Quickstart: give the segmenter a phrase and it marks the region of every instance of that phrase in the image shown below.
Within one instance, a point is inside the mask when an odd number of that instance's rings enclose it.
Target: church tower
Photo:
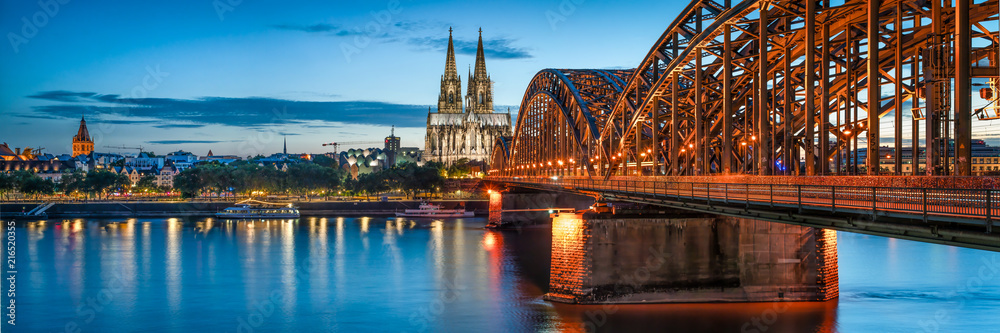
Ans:
[[[87,128],[85,119],[81,116],[80,126],[77,135],[73,137],[73,148],[72,156],[75,157],[79,155],[84,155],[91,154],[94,150],[94,144],[92,139]]]
[[[511,122],[509,114],[494,113],[493,104],[492,82],[486,70],[482,32],[480,28],[478,47],[474,70],[470,67],[465,98],[465,107],[464,112],[461,93],[461,82],[457,73],[451,28],[449,34],[445,73],[441,78],[441,92],[439,96],[438,112],[432,112],[429,106],[423,158],[429,161],[435,161],[450,165],[464,159],[471,161],[481,161],[487,163],[497,138],[511,136]]]
[[[493,113],[493,103],[492,82],[486,70],[485,60],[481,28],[479,28],[479,35],[478,46],[474,71],[468,85],[468,89],[466,97],[467,103],[467,112],[472,113]]]
[[[438,106],[438,113],[462,113],[461,88],[461,80],[457,73],[457,68],[452,36],[452,29],[449,27],[449,36],[445,72],[441,78],[441,82]]]

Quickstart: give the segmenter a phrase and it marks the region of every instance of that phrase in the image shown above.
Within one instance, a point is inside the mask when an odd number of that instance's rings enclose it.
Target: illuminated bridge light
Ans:
[[[903,164],[922,165],[907,172],[915,175],[925,173],[971,176],[974,105],[997,105],[1000,100],[992,88],[1000,81],[1000,59],[996,55],[996,0],[955,2],[946,15],[937,22],[926,14],[932,5],[898,6],[898,11],[871,9],[871,4],[889,8],[897,4],[851,0],[840,6],[818,8],[814,1],[781,0],[772,2],[738,1],[731,5],[740,10],[718,10],[712,22],[741,22],[735,26],[723,24],[702,25],[701,10],[687,11],[676,17],[634,69],[616,70],[584,69],[545,69],[536,73],[527,87],[518,114],[518,126],[505,151],[511,155],[492,164],[529,160],[542,161],[555,156],[588,156],[596,162],[600,155],[611,157],[642,156],[651,166],[611,163],[582,173],[592,177],[630,174],[680,176],[707,176],[716,174],[775,175],[878,175],[890,172],[902,176]],[[910,108],[902,103],[910,99],[920,103],[904,124],[901,111],[887,117],[869,117],[859,100],[879,101],[881,110]],[[927,110],[957,110],[946,125],[928,126]],[[947,136],[956,143],[944,150],[911,138],[914,129],[918,138]],[[845,47],[841,36],[850,35],[857,45],[870,44],[868,35],[882,34],[882,48]],[[991,86],[988,92],[973,100],[972,77]],[[902,149],[928,152],[933,158],[922,159],[919,153],[903,162]],[[864,167],[878,162],[881,157],[896,158],[885,170]],[[689,150],[698,154],[694,168],[687,168],[691,155],[683,155],[683,161],[672,161]],[[890,154],[875,153],[881,141],[892,140]],[[947,44],[940,56],[928,56],[923,50]],[[795,29],[761,31],[761,27],[784,27],[790,23]],[[778,169],[772,161],[779,158],[789,161],[784,169]],[[806,67],[839,68],[836,75]],[[821,105],[849,106],[830,108],[820,115]],[[672,39],[681,34],[687,42],[678,44]],[[849,70],[841,64],[857,61]],[[905,78],[905,84],[897,84],[893,78]],[[927,87],[912,91],[900,87]],[[905,126],[905,133],[890,133]],[[864,24],[869,20],[878,20],[877,24]],[[896,24],[908,28],[894,30]]]

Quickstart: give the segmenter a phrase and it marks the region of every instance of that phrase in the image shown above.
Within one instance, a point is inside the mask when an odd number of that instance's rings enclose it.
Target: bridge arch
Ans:
[[[985,78],[994,95],[974,105],[996,104],[1000,79],[997,0],[973,1],[879,0],[824,0],[734,1],[694,0],[671,23],[634,70],[607,81],[618,84],[600,106],[573,109],[589,102],[573,73],[594,73],[589,70],[546,70],[539,73],[526,90],[511,153],[518,174],[539,175],[566,173],[565,168],[548,167],[551,160],[570,157],[600,160],[579,168],[589,174],[616,175],[686,175],[741,174],[769,175],[878,174],[971,174],[971,118],[1000,119],[1000,107],[972,109],[971,78]],[[886,168],[880,150],[880,142],[892,139],[891,168]],[[540,135],[549,117],[554,125],[563,116],[566,132],[547,124],[545,136]],[[905,148],[922,152],[903,158],[903,141],[921,143]],[[595,121],[591,125],[583,122],[588,111]],[[902,128],[915,128],[903,138]],[[527,148],[536,148],[540,151],[524,154]],[[956,152],[948,152],[952,138]],[[873,39],[878,47],[867,47]]]
[[[487,170],[489,176],[500,175],[500,171],[504,169],[508,162],[510,155],[510,142],[513,137],[498,137],[493,144],[493,150],[490,155],[490,164],[488,172]]]
[[[537,73],[530,83],[521,102],[514,136],[510,143],[508,157],[501,162],[492,159],[491,166],[498,175],[526,174],[541,175],[570,174],[595,175],[596,171],[589,167],[591,163],[582,163],[598,156],[602,149],[599,143],[599,133],[607,121],[607,116],[624,83],[623,79],[632,73],[628,70],[592,70],[546,69]],[[501,148],[494,148],[495,153]]]
[[[865,154],[879,150],[881,139],[893,138],[895,151],[894,174],[902,174],[903,141],[919,141],[920,129],[912,137],[902,138],[903,116],[931,122],[924,132],[942,142],[948,141],[948,111],[955,107],[955,146],[971,146],[971,113],[969,78],[988,78],[995,87],[998,78],[997,31],[997,1],[969,2],[942,5],[940,1],[883,0],[869,1],[752,1],[692,1],[656,42],[627,83],[614,106],[611,117],[627,119],[627,127],[605,127],[600,140],[613,143],[626,161],[609,167],[614,174],[666,174],[671,175],[744,174],[879,174],[888,171],[864,166],[881,165],[880,154]],[[924,163],[931,174],[952,168],[961,173],[962,165],[941,165],[949,153],[931,145],[926,147],[931,157]],[[881,133],[883,118],[892,114],[895,134]],[[980,119],[997,118],[996,112],[989,114],[976,109]],[[953,96],[949,82],[953,77],[957,81]],[[958,78],[963,63],[968,64],[963,78]],[[920,165],[919,157],[911,157],[910,164]],[[869,50],[870,39],[880,44]],[[961,36],[959,27],[971,28]],[[641,156],[652,150],[652,158]],[[967,160],[972,150],[965,150]]]

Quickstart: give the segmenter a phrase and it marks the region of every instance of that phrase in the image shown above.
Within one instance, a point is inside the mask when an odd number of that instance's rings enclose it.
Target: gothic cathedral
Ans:
[[[424,158],[430,161],[437,161],[449,165],[463,158],[487,163],[497,138],[511,135],[511,119],[509,113],[494,113],[492,83],[486,69],[481,28],[479,32],[479,39],[474,71],[469,74],[469,81],[465,98],[465,107],[464,111],[461,93],[461,79],[458,74],[450,28],[445,71],[442,77],[437,112],[429,112],[427,123]]]

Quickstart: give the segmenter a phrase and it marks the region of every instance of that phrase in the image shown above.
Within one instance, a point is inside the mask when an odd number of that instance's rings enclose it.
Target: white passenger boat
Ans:
[[[216,217],[222,219],[255,219],[278,218],[296,218],[300,217],[299,211],[291,204],[270,203],[250,199],[237,202],[234,207],[230,207],[216,214]]]
[[[429,203],[423,202],[419,205],[419,209],[406,209],[403,213],[398,212],[394,214],[398,217],[426,217],[430,218],[447,217],[470,217],[474,216],[474,212],[467,211],[464,209],[442,209],[440,205],[436,205]]]

